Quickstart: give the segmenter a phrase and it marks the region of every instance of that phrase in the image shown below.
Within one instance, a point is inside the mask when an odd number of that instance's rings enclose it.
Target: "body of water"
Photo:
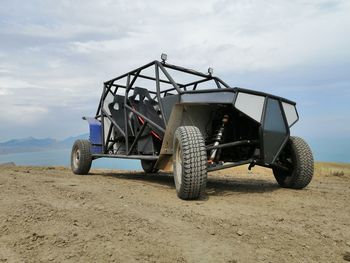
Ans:
[[[70,153],[71,149],[60,149],[58,150],[52,150],[36,152],[21,153],[0,155],[0,163],[13,162],[17,165],[42,166],[61,166],[70,167]],[[142,170],[139,160],[118,159],[112,158],[101,158],[93,161],[92,168],[104,168],[120,170]]]

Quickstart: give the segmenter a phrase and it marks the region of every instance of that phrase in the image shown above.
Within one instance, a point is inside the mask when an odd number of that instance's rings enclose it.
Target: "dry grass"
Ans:
[[[314,175],[317,176],[329,176],[346,177],[350,177],[350,164],[348,163],[343,163],[321,162],[316,162],[315,165],[315,171]],[[272,171],[270,169],[257,166],[255,166],[251,171],[247,171],[248,165],[244,165],[244,166],[237,167],[226,170],[222,170],[217,172],[215,172],[215,174],[222,175],[228,174],[237,175],[255,174],[255,173],[263,175],[268,175],[266,176],[272,175]]]
[[[318,162],[316,163],[315,164],[315,174],[317,175],[332,176],[336,176],[340,177],[345,176],[350,176],[350,164],[344,163],[336,163],[322,162]]]

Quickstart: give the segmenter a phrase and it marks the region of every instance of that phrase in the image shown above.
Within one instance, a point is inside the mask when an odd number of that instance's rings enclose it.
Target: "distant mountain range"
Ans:
[[[20,153],[23,152],[34,152],[46,150],[51,149],[63,149],[72,147],[75,140],[80,139],[84,139],[88,138],[89,134],[83,134],[76,136],[67,138],[63,140],[58,140],[50,138],[38,139],[39,138],[30,137],[19,139],[14,139],[4,142],[0,143],[0,154]]]

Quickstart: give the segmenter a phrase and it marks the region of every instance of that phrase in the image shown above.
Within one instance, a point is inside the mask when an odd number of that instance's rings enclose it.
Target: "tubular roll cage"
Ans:
[[[155,81],[156,85],[156,91],[147,90],[157,100],[165,127],[167,123],[166,115],[164,113],[164,107],[161,98],[167,95],[168,92],[175,91],[179,94],[194,91],[197,89],[198,84],[210,81],[214,81],[217,88],[219,89],[231,87],[229,85],[219,78],[214,76],[210,73],[206,74],[193,70],[178,66],[173,65],[155,60],[147,64],[122,75],[105,82],[104,85],[102,94],[96,114],[95,119],[100,119],[102,126],[102,150],[103,154],[93,154],[93,158],[107,157],[133,159],[156,160],[158,159],[158,155],[130,155],[140,138],[146,126],[159,130],[165,133],[165,129],[134,108],[129,106],[131,103],[129,99],[129,92],[135,89],[134,84],[138,78]],[[116,95],[119,89],[125,89],[124,100],[124,124],[125,130],[109,115],[103,107],[105,99],[109,93],[114,96]],[[125,140],[125,155],[111,154],[107,154],[108,148],[108,144],[115,141],[110,139],[113,127],[119,131],[123,136]],[[129,137],[127,125],[128,117],[130,112],[134,113],[138,117],[142,118],[144,122],[135,136],[133,142],[129,146]],[[175,82],[167,70],[169,69],[200,77],[200,79],[186,84]],[[155,77],[149,75],[141,74],[144,69],[154,67]],[[109,120],[111,124],[108,131],[107,138],[105,135],[105,117]],[[172,85],[173,87],[161,91],[160,83],[164,83]],[[124,79],[122,78],[126,78],[126,85],[115,84],[116,81]],[[166,78],[160,78],[160,73],[159,68]]]

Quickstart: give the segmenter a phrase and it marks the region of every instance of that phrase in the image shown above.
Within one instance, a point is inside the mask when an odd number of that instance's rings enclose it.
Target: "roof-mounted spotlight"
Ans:
[[[213,68],[209,67],[208,70],[209,75],[212,75],[213,73]]]
[[[161,55],[161,59],[164,64],[167,59],[167,54],[163,53]]]

